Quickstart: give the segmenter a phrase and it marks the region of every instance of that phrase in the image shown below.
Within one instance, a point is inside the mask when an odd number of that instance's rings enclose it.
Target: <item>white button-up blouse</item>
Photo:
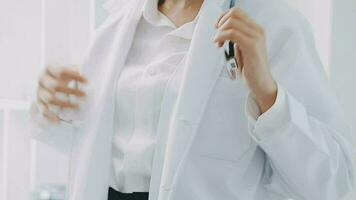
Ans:
[[[194,29],[199,13],[193,21],[187,23],[177,28],[168,18],[157,9],[158,0],[149,0],[144,7],[143,15],[140,19],[129,55],[125,65],[117,82],[115,112],[115,130],[113,142],[112,159],[112,178],[110,186],[121,192],[145,192],[149,191],[149,187],[150,177],[156,138],[156,130],[160,113],[160,107],[167,83],[174,73],[177,68],[180,67],[189,48]]]

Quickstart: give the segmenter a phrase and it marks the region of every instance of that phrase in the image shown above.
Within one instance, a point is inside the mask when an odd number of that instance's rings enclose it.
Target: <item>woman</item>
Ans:
[[[314,46],[310,29],[304,18],[279,0],[242,0],[229,10],[230,0],[164,0],[133,0],[118,6],[98,31],[80,71],[67,67],[49,67],[39,81],[38,96],[32,107],[33,132],[35,137],[56,147],[69,155],[71,162],[67,198],[71,200],[136,199],[164,200],[173,199],[185,200],[286,199],[302,199],[319,200],[338,199],[350,190],[354,181],[349,144],[343,136],[346,130],[335,99],[330,90]],[[240,75],[236,80],[230,79],[224,54],[228,41],[234,42],[234,57],[239,65]],[[77,103],[60,98],[63,94],[80,97]],[[84,87],[69,87],[72,80]]]

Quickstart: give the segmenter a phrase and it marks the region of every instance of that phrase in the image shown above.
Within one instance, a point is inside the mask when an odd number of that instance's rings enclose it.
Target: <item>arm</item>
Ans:
[[[68,154],[76,136],[80,131],[80,118],[82,102],[78,100],[87,94],[79,88],[73,88],[69,86],[72,80],[76,81],[80,84],[83,84],[87,82],[86,78],[79,73],[78,70],[72,67],[60,66],[56,67],[48,66],[40,77],[38,83],[36,95],[32,102],[30,109],[30,132],[34,138],[46,143],[54,147],[62,153]],[[67,95],[71,95],[70,102],[64,97]],[[73,102],[74,96],[77,101]]]
[[[239,8],[235,7],[222,14],[216,25],[218,30],[214,40],[221,47],[225,41],[231,40],[235,42],[235,58],[240,62],[241,75],[250,91],[246,108],[249,120],[249,131],[251,136],[264,152],[266,157],[264,183],[266,189],[272,193],[281,195],[286,198],[315,200],[331,200],[338,199],[350,190],[354,183],[354,174],[351,156],[351,148],[345,136],[348,133],[337,102],[331,90],[314,46],[313,36],[307,23],[302,16],[293,15],[286,21],[269,21],[264,18],[265,28],[258,24]],[[269,39],[272,54],[267,55],[266,34],[270,34]],[[272,15],[274,20],[277,15]]]
[[[67,155],[69,154],[73,143],[74,143],[75,135],[79,133],[80,128],[79,124],[69,123],[63,122],[59,124],[56,124],[50,121],[46,118],[43,115],[40,111],[37,105],[36,101],[33,101],[30,108],[30,132],[33,138],[44,143],[48,144],[56,149],[61,152]]]
[[[275,59],[271,60],[272,71],[278,86],[277,98],[272,107],[262,114],[257,103],[253,97],[249,96],[246,108],[249,120],[249,130],[252,137],[265,152],[267,161],[266,166],[265,186],[270,191],[289,198],[319,200],[338,199],[350,190],[354,184],[354,172],[352,162],[352,147],[347,140],[348,130],[335,97],[331,90],[327,79],[315,49],[312,33],[307,23],[301,17],[300,22],[301,26],[293,32]]]
[[[32,102],[29,114],[30,114],[30,132],[33,138],[50,145],[65,154],[69,154],[71,148],[79,139],[81,135],[83,135],[81,128],[82,127],[81,120],[85,115],[77,110],[70,110],[60,111],[57,116],[49,114],[44,115],[43,109],[43,104],[40,104],[37,98],[37,95],[33,95]],[[108,16],[104,23],[96,30],[94,36],[91,40],[91,43],[88,48],[86,54],[86,58],[84,59],[84,63],[81,67],[81,71],[85,71],[89,74],[95,75],[95,66],[101,65],[97,60],[98,55],[103,54],[102,49],[111,41],[106,38],[112,38],[112,34],[116,34],[115,29],[117,27],[124,12],[116,12]],[[52,84],[49,84],[47,88],[52,87],[53,91],[53,76],[51,77],[47,77],[45,82],[52,80]],[[62,121],[58,123],[58,117],[60,117],[70,121],[66,122]],[[46,89],[43,96],[47,96],[48,97],[51,92]],[[60,73],[57,70],[56,74]],[[63,108],[63,104],[60,104]],[[69,71],[73,72],[72,69]]]
[[[286,197],[298,199],[338,199],[346,193],[352,188],[354,177],[351,158],[351,149],[350,145],[343,136],[345,130],[340,129],[334,125],[323,121],[322,117],[310,114],[312,111],[296,99],[286,89],[279,85],[278,90],[278,96],[275,104],[266,112],[258,117],[257,121],[249,113],[249,130],[252,137],[255,141],[264,151],[268,162],[266,171],[270,172],[266,177],[266,189],[279,193]],[[256,108],[257,104],[250,97],[248,105]],[[329,120],[335,120],[333,116]]]

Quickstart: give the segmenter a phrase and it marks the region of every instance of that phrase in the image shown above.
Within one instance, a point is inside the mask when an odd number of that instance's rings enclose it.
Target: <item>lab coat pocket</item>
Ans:
[[[215,86],[216,93],[221,93],[221,95],[227,95],[227,97],[236,98],[247,98],[249,91],[247,87],[245,85],[242,79],[240,73],[238,76],[235,80],[233,80],[229,77],[227,67],[223,66],[216,83]]]
[[[247,119],[245,115],[245,102],[248,94],[248,90],[240,80],[232,80],[227,77],[219,77],[213,90],[201,121],[199,125],[192,149],[193,154],[229,161],[237,162],[242,158],[251,147],[251,139],[248,133],[247,123]]]
[[[225,78],[231,80],[229,74],[227,67],[228,63],[225,61],[222,67],[221,71],[219,75],[219,78]],[[241,71],[239,69],[241,68],[238,68],[237,74],[237,78],[234,80],[231,81],[235,81],[239,79],[240,79]]]

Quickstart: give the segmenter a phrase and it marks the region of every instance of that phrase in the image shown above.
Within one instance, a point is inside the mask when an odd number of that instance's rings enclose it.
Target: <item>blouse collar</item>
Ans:
[[[187,39],[192,39],[192,38],[194,31],[195,26],[201,12],[201,8],[199,11],[196,17],[191,21],[184,24],[179,27],[176,27],[176,26],[168,17],[158,10],[158,0],[146,0],[144,5],[142,14],[144,19],[151,24],[155,26],[167,26],[172,28],[172,30],[167,34]]]

